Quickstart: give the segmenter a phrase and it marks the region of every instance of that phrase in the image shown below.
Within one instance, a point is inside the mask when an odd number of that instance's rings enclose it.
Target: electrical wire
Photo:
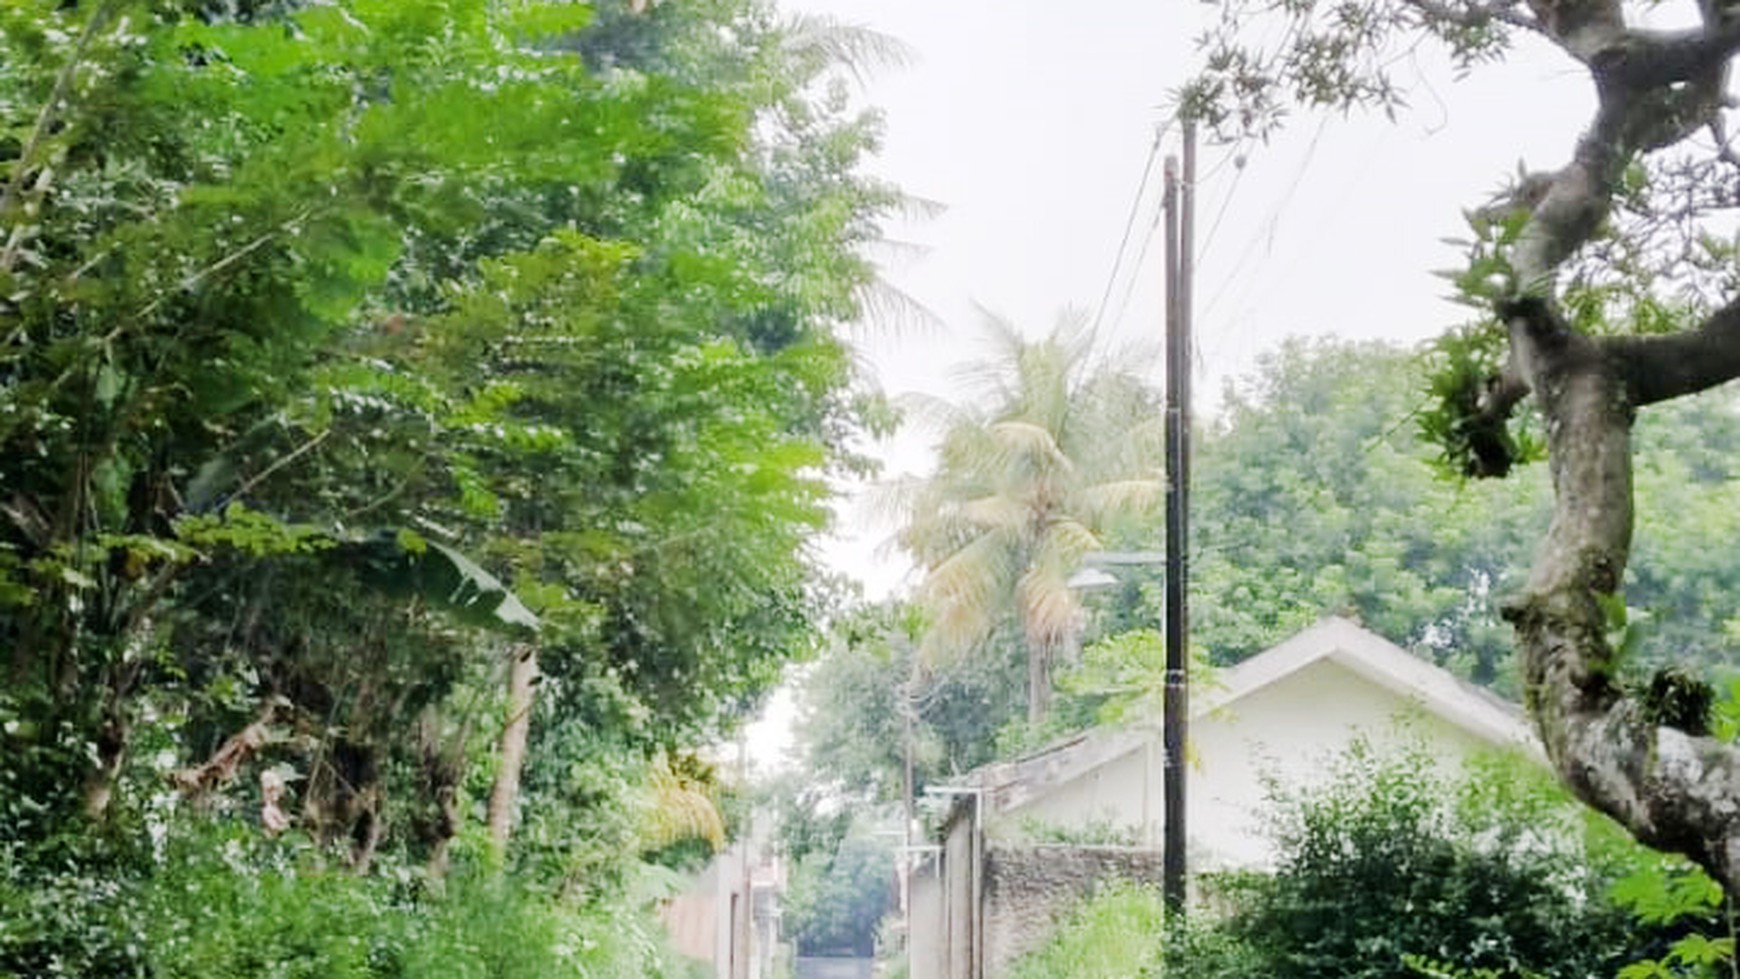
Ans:
[[[1117,274],[1121,266],[1139,210],[1140,204],[1144,197],[1161,144],[1161,138],[1158,132],[1148,153],[1136,194],[1130,206],[1122,235],[1089,333],[1097,332],[1103,318],[1103,314],[1116,282]]]

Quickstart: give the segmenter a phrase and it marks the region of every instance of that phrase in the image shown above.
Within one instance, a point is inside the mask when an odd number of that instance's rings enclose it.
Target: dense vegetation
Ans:
[[[1152,887],[1109,881],[1072,913],[1049,941],[1019,962],[1017,977],[1059,975],[1120,979],[1171,973],[1218,979],[1329,979],[1335,977],[1478,979],[1505,977],[1711,977],[1731,974],[1732,931],[1715,913],[1721,891],[1697,869],[1638,847],[1613,824],[1577,805],[1531,761],[1501,756],[1479,759],[1461,773],[1443,773],[1421,745],[1383,754],[1361,742],[1338,760],[1333,779],[1316,788],[1273,787],[1275,872],[1210,875],[1199,883],[1210,896],[1181,933],[1169,936],[1160,897]]]
[[[849,108],[838,58],[875,55],[877,39],[820,22],[784,21],[756,0],[680,4],[365,0],[335,4],[27,0],[0,9],[0,671],[0,975],[222,975],[550,975],[557,959],[635,976],[654,968],[657,943],[640,915],[658,866],[723,833],[720,782],[690,751],[735,725],[790,660],[807,654],[828,595],[803,543],[825,523],[826,475],[858,464],[844,444],[876,416],[838,334],[874,277],[858,253],[896,197],[853,171],[874,140],[874,120]]]
[[[1422,403],[1408,388],[1431,365],[1413,352],[1387,345],[1293,341],[1264,357],[1256,374],[1228,386],[1221,411],[1199,435],[1193,521],[1194,652],[1213,665],[1232,665],[1279,642],[1328,613],[1346,614],[1452,671],[1516,699],[1521,691],[1498,605],[1526,575],[1529,543],[1521,531],[1548,507],[1546,472],[1537,469],[1503,484],[1442,479],[1433,448],[1417,440],[1407,421]],[[917,787],[1069,730],[1159,710],[1158,648],[1141,637],[1161,619],[1160,568],[1128,565],[1111,569],[1119,581],[1108,589],[1073,593],[1076,654],[1059,667],[1048,721],[1029,730],[1021,711],[1028,649],[1013,593],[983,589],[994,625],[963,652],[926,656],[923,602],[864,611],[837,624],[825,655],[808,674],[802,739],[815,779],[863,800],[901,798],[905,712],[911,712]],[[1734,629],[1710,633],[1693,625],[1700,616],[1726,622],[1740,618],[1740,581],[1700,535],[1740,532],[1740,487],[1727,460],[1740,453],[1740,429],[1730,393],[1719,392],[1641,418],[1636,439],[1652,452],[1636,478],[1639,498],[1650,503],[1614,633],[1631,655],[1625,674],[1639,678],[1669,658],[1722,670],[1734,657]],[[1105,549],[1152,550],[1163,535],[1157,512],[1138,508],[1096,539]]]
[[[1636,437],[1640,419],[1740,378],[1740,295],[1736,294],[1731,192],[1740,161],[1728,143],[1738,107],[1728,88],[1740,41],[1733,9],[1713,2],[1685,6],[1672,29],[1659,29],[1655,3],[1632,0],[1357,0],[1271,4],[1222,0],[1214,26],[1200,39],[1201,71],[1180,93],[1180,113],[1221,140],[1258,141],[1299,111],[1377,108],[1393,114],[1409,100],[1401,66],[1423,51],[1468,73],[1508,60],[1524,40],[1587,83],[1586,119],[1555,159],[1523,161],[1506,187],[1486,201],[1464,201],[1468,231],[1461,265],[1444,273],[1457,299],[1476,311],[1468,322],[1442,332],[1419,426],[1449,467],[1469,477],[1503,479],[1534,458],[1547,460],[1553,489],[1551,521],[1542,521],[1529,575],[1501,607],[1513,633],[1529,709],[1547,754],[1568,788],[1649,845],[1688,856],[1731,891],[1740,889],[1740,746],[1712,731],[1713,682],[1693,664],[1671,663],[1640,686],[1626,676],[1630,647],[1614,635],[1630,596],[1638,517],[1652,512],[1636,490],[1657,452]],[[1700,617],[1703,635],[1722,636],[1725,617]],[[1532,94],[1519,88],[1507,101],[1528,112]],[[1385,248],[1383,229],[1366,236],[1361,246]],[[1685,538],[1710,540],[1711,528]]]
[[[1537,470],[1502,484],[1446,480],[1433,447],[1419,441],[1408,420],[1422,402],[1409,392],[1433,361],[1384,344],[1290,342],[1266,357],[1255,375],[1228,387],[1221,413],[1200,434],[1195,492],[1195,650],[1202,682],[1213,682],[1213,671],[1276,644],[1329,611],[1351,615],[1452,671],[1515,697],[1521,691],[1498,605],[1526,576],[1527,527],[1548,507],[1546,472]],[[925,598],[864,610],[836,622],[829,645],[804,680],[802,791],[791,793],[787,821],[794,851],[829,851],[848,835],[851,813],[881,812],[884,828],[898,827],[909,753],[914,795],[987,761],[1030,749],[1073,729],[1157,716],[1162,688],[1159,569],[1125,565],[1112,588],[1071,594],[1079,653],[1060,662],[1046,720],[1032,726],[1023,708],[1032,647],[1019,621],[1025,592],[979,588],[991,625],[966,647],[929,655]],[[1733,659],[1732,633],[1712,634],[1692,624],[1701,619],[1731,620],[1740,613],[1730,567],[1697,540],[1735,530],[1737,483],[1726,460],[1740,450],[1731,393],[1714,393],[1640,419],[1636,439],[1652,451],[1637,477],[1638,498],[1650,504],[1628,584],[1628,608],[1614,610],[1613,637],[1631,656],[1622,669],[1638,683],[1669,657],[1721,671]],[[1149,551],[1162,536],[1157,514],[1139,509],[1110,524],[1098,547]],[[1574,856],[1558,854],[1553,868],[1499,867],[1512,883],[1537,870],[1566,871]],[[1397,827],[1382,820],[1443,815],[1388,809],[1365,845]],[[1340,789],[1344,809],[1375,786],[1355,781]],[[1528,944],[1515,922],[1494,920],[1492,932]],[[1367,910],[1335,904],[1333,914],[1385,924]],[[992,570],[1011,566],[1004,555],[985,562]],[[968,501],[994,517],[1001,512],[988,503]],[[849,892],[852,881],[837,876],[833,886]]]

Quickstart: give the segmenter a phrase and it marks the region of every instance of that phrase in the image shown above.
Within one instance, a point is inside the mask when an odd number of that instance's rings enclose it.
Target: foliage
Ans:
[[[879,923],[890,908],[894,895],[894,853],[891,844],[859,829],[848,833],[832,851],[812,852],[795,864],[786,897],[784,921],[801,955],[850,953],[864,958],[873,954]]]
[[[1722,496],[1732,483],[1681,485],[1664,500],[1647,500],[1638,478],[1657,454],[1630,436],[1640,414],[1723,385],[1740,375],[1733,363],[1736,268],[1728,201],[1706,188],[1733,175],[1737,162],[1722,136],[1733,126],[1735,105],[1725,96],[1728,73],[1740,50],[1726,9],[1704,4],[1680,31],[1657,32],[1650,2],[1485,3],[1474,0],[1227,3],[1201,43],[1208,63],[1185,93],[1183,111],[1228,140],[1265,138],[1290,111],[1379,107],[1391,113],[1405,101],[1395,70],[1423,50],[1445,53],[1460,71],[1508,56],[1518,36],[1546,42],[1544,50],[1593,82],[1588,122],[1560,159],[1532,172],[1527,167],[1486,206],[1470,214],[1477,240],[1467,243],[1467,266],[1448,274],[1462,299],[1483,312],[1482,323],[1440,344],[1433,403],[1423,413],[1425,433],[1439,441],[1445,462],[1471,475],[1505,475],[1524,448],[1507,427],[1525,397],[1539,413],[1552,464],[1555,507],[1525,589],[1506,603],[1529,681],[1528,702],[1554,766],[1583,800],[1621,822],[1637,839],[1689,856],[1730,889],[1740,886],[1732,782],[1715,774],[1734,768],[1735,746],[1706,736],[1710,685],[1686,674],[1643,686],[1628,675],[1627,651],[1610,640],[1615,608],[1635,604],[1632,585],[1644,578],[1631,564],[1635,515],[1667,502]],[[1725,613],[1669,619],[1708,645],[1726,644]],[[1658,744],[1665,723],[1694,739],[1681,766]],[[1708,542],[1715,528],[1696,525],[1674,542]]]
[[[896,604],[859,609],[834,623],[828,645],[802,681],[797,735],[810,788],[825,787],[854,798],[887,802],[901,798],[906,738],[903,717],[910,691],[916,792],[922,793],[924,786],[969,770],[990,759],[999,728],[1019,710],[1022,664],[1020,642],[1002,641],[988,647],[986,657],[943,664],[927,671],[918,660],[920,619],[912,607]]]
[[[622,2],[60,3],[26,0],[0,9],[0,646],[0,974],[227,974],[643,974],[654,969],[638,859],[728,832],[716,784],[684,750],[734,724],[792,660],[810,653],[827,599],[807,544],[826,521],[826,474],[863,465],[846,443],[876,417],[838,331],[857,314],[874,269],[858,254],[898,195],[854,171],[875,138],[875,118],[850,106],[836,57],[856,35],[816,21],[790,25],[757,0],[652,5]],[[440,904],[443,875],[477,862],[476,812],[498,770],[504,674],[536,654],[544,671],[518,813],[524,834],[497,877],[447,881],[467,902]]]
[[[1193,499],[1198,553],[1192,576],[1197,605],[1195,641],[1218,663],[1229,664],[1278,642],[1329,612],[1348,614],[1375,631],[1481,683],[1509,685],[1508,645],[1495,603],[1517,583],[1525,559],[1520,528],[1545,511],[1547,487],[1543,478],[1519,478],[1501,489],[1489,484],[1454,485],[1438,480],[1426,450],[1406,430],[1419,368],[1406,352],[1376,344],[1291,341],[1262,360],[1255,375],[1228,389],[1222,415],[1201,440]],[[1151,616],[1159,606],[1157,593],[1142,608]]]
[[[169,838],[147,875],[106,880],[100,900],[91,892],[59,922],[12,917],[0,940],[0,975],[285,976],[411,979],[418,977],[492,977],[524,979],[575,972],[626,979],[667,975],[672,962],[645,907],[552,904],[545,895],[506,879],[470,872],[454,873],[437,890],[407,867],[372,877],[351,876],[304,842],[262,843],[252,832],[206,825]]]
[[[1595,825],[1526,760],[1503,756],[1478,762],[1459,778],[1446,775],[1422,745],[1387,757],[1361,742],[1336,763],[1334,780],[1318,791],[1296,792],[1276,788],[1278,864],[1273,875],[1250,875],[1224,882],[1233,910],[1220,928],[1262,956],[1262,974],[1283,977],[1410,975],[1408,964],[1500,975],[1610,975],[1657,939],[1650,930],[1636,928],[1623,908],[1607,897],[1607,889],[1620,873],[1622,850],[1611,825]]]
[[[1020,958],[1013,968],[1012,979],[1046,979],[1065,975],[1082,979],[1127,979],[1160,974],[1165,911],[1158,893],[1152,888],[1114,880],[1103,885],[1065,920],[1045,946]]]
[[[1413,391],[1438,362],[1389,345],[1327,341],[1290,341],[1261,360],[1257,372],[1228,389],[1222,414],[1199,439],[1194,488],[1193,645],[1224,665],[1270,647],[1330,611],[1345,614],[1465,677],[1517,695],[1507,628],[1499,616],[1499,601],[1522,586],[1528,562],[1528,527],[1546,519],[1549,474],[1537,467],[1522,469],[1503,483],[1440,480],[1431,448],[1411,438],[1407,422],[1421,407]],[[1731,637],[1698,624],[1735,618],[1733,569],[1694,542],[1740,531],[1734,520],[1733,454],[1739,450],[1732,392],[1713,392],[1639,417],[1634,440],[1644,454],[1635,479],[1641,514],[1624,600],[1634,609],[1630,652],[1639,668],[1669,660],[1722,664],[1732,656]],[[1114,594],[1106,630],[1153,622],[1161,607],[1159,589],[1145,582],[1136,601]]]
[[[1154,509],[1159,499],[1160,418],[1154,394],[1129,367],[1117,369],[1089,363],[1088,335],[1081,322],[1066,317],[1046,338],[1030,342],[1000,320],[988,323],[995,354],[975,369],[985,391],[979,403],[929,405],[941,430],[938,472],[905,488],[898,541],[926,571],[919,598],[928,618],[923,650],[927,663],[955,659],[983,648],[1003,622],[1018,623],[1027,652],[1029,722],[1040,722],[1050,702],[1053,664],[1080,639],[1082,610],[1069,582],[1088,553],[1099,549],[1121,523]]]
[[[1715,978],[1734,975],[1736,934],[1733,912],[1721,888],[1700,869],[1679,858],[1651,853],[1640,855],[1633,870],[1614,884],[1611,899],[1627,909],[1646,927],[1672,929],[1676,935],[1659,956],[1628,963],[1618,973],[1618,979],[1673,979],[1677,977]]]

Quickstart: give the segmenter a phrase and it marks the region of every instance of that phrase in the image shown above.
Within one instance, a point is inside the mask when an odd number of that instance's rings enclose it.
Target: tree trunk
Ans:
[[[1619,821],[1642,843],[1689,857],[1710,872],[1731,894],[1740,894],[1740,750],[1708,736],[1708,690],[1693,681],[1680,701],[1692,708],[1675,711],[1673,701],[1628,691],[1616,681],[1617,657],[1607,639],[1608,619],[1602,605],[1616,601],[1628,555],[1633,519],[1630,428],[1638,386],[1626,381],[1636,361],[1615,356],[1618,349],[1568,331],[1548,313],[1540,311],[1513,321],[1513,336],[1546,420],[1556,501],[1554,518],[1524,592],[1503,609],[1518,635],[1527,702],[1548,755],[1563,780],[1580,798]]]
[[[450,867],[450,848],[461,824],[458,788],[463,779],[465,727],[455,735],[444,737],[439,712],[431,706],[420,715],[418,739],[422,767],[421,800],[423,811],[414,824],[418,840],[426,849],[428,874],[431,880],[438,881],[444,878]]]
[[[1740,48],[1740,32],[1717,6],[1704,5],[1702,29],[1675,36],[1634,30],[1606,0],[1567,0],[1538,22],[1544,35],[1589,68],[1599,105],[1566,166],[1533,179],[1536,191],[1506,203],[1527,210],[1527,220],[1507,254],[1510,275],[1495,309],[1510,335],[1510,361],[1481,410],[1502,419],[1526,391],[1536,396],[1545,424],[1555,498],[1554,517],[1523,593],[1505,603],[1504,614],[1516,631],[1528,706],[1548,755],[1563,780],[1581,799],[1616,819],[1642,843],[1685,855],[1702,866],[1732,894],[1740,894],[1740,748],[1708,737],[1709,686],[1680,677],[1662,697],[1663,675],[1642,696],[1617,682],[1618,656],[1607,640],[1608,609],[1618,604],[1633,528],[1631,425],[1636,409],[1740,376],[1740,312],[1731,304],[1699,328],[1675,334],[1592,339],[1569,328],[1554,308],[1561,268],[1601,232],[1622,189],[1627,168],[1644,154],[1678,143],[1705,127],[1722,96],[1727,64]]]
[[[1036,726],[1043,722],[1050,709],[1052,697],[1052,648],[1048,643],[1028,641],[1028,724]]]
[[[487,823],[490,837],[500,852],[505,853],[511,835],[519,800],[521,778],[528,741],[538,668],[536,649],[530,646],[517,647],[510,666],[507,722],[502,732],[498,747],[499,767],[488,804]]]

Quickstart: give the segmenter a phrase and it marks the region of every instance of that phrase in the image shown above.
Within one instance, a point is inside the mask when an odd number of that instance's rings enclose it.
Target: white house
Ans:
[[[1192,692],[1187,798],[1188,828],[1195,865],[1228,866],[1262,865],[1269,853],[1257,826],[1264,801],[1264,777],[1305,787],[1322,780],[1327,762],[1341,754],[1360,733],[1380,745],[1398,736],[1400,725],[1449,765],[1458,765],[1482,749],[1517,748],[1540,756],[1539,745],[1520,708],[1445,671],[1346,619],[1330,616],[1284,642],[1221,673],[1215,686]],[[968,781],[987,792],[988,830],[993,836],[1034,822],[1075,830],[1093,826],[1120,828],[1139,842],[1157,846],[1161,838],[1161,752],[1158,728],[1090,731],[1020,759],[979,769]]]
[[[1545,760],[1520,708],[1449,673],[1343,618],[1331,617],[1220,674],[1212,687],[1191,693],[1187,823],[1192,870],[1264,866],[1273,856],[1261,829],[1268,778],[1304,788],[1323,783],[1333,762],[1361,735],[1379,748],[1404,734],[1451,767],[1486,749],[1516,749]],[[984,766],[965,778],[958,790],[968,794],[951,810],[928,881],[915,882],[912,929],[912,979],[994,979],[1020,951],[1043,938],[1045,920],[1098,874],[1144,875],[1162,838],[1162,752],[1159,729],[1090,730],[1013,761]],[[1054,827],[1058,838],[1090,836],[1102,829],[1130,845],[1119,848],[1017,848],[1037,827]],[[920,920],[919,909],[933,908],[938,928]]]

